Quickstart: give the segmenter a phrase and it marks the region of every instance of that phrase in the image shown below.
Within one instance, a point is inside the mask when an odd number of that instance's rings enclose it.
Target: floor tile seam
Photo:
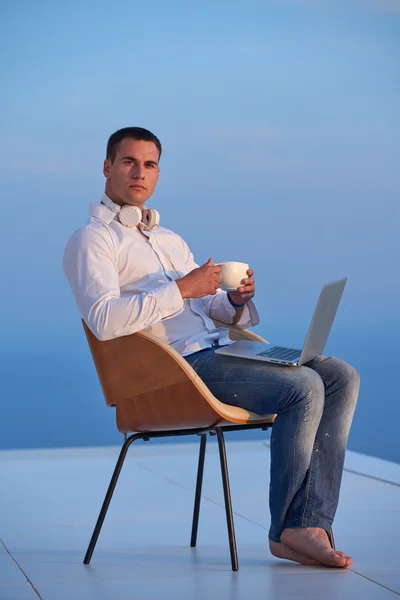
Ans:
[[[350,571],[368,581],[393,593],[398,596],[400,596],[400,592],[397,591],[367,576],[352,568],[353,569],[349,569]]]
[[[14,563],[24,576],[26,580],[26,583],[21,585],[26,585],[27,582],[28,583],[40,599],[43,600],[41,596],[33,583],[30,579],[27,574],[19,564],[8,549],[2,539],[0,539],[0,543],[3,547]]]
[[[105,578],[99,579],[95,578],[87,579],[79,579],[72,582],[70,580],[66,581],[42,581],[42,580],[37,583],[38,586],[65,586],[86,584],[99,583],[104,583],[123,582],[132,584],[137,582],[139,580],[136,578],[125,578],[121,577],[117,579],[113,578]],[[149,580],[147,579],[141,579],[140,582],[145,583]],[[40,595],[41,600],[43,600]],[[0,588],[1,591],[1,585]]]
[[[371,475],[364,473],[345,467],[344,467],[343,471],[362,477],[370,479],[394,486],[400,488],[400,483],[385,479],[377,476]]]
[[[72,582],[68,581],[41,581],[36,585],[57,586],[65,585],[66,586],[80,584],[103,583],[123,582],[130,583],[134,583],[139,582],[144,584],[148,582],[148,577],[146,576],[138,578],[135,573],[133,577],[126,578],[122,576],[117,579],[114,577],[97,579],[97,577],[87,579],[79,579]],[[166,574],[154,579],[170,580],[173,581],[177,577]],[[197,573],[194,576],[200,577],[204,574],[205,570],[202,570]],[[190,580],[192,579],[193,575],[186,575],[182,579]],[[231,572],[227,567],[226,572],[230,573]],[[83,564],[84,569],[88,567]]]
[[[170,483],[187,491],[193,491],[191,487],[186,486],[180,482],[173,480],[166,476],[142,464],[138,463],[141,468],[148,471]],[[269,528],[264,526],[259,523],[232,509],[233,514],[238,517],[257,526],[265,531],[269,531]],[[213,499],[201,493],[201,498],[208,501],[213,504],[225,510],[225,505],[220,503]]]

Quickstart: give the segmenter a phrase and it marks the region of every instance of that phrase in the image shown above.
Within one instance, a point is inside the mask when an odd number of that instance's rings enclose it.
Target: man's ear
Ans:
[[[112,164],[110,159],[105,159],[104,162],[103,168],[103,172],[104,176],[108,179],[110,178],[110,174],[111,164]]]

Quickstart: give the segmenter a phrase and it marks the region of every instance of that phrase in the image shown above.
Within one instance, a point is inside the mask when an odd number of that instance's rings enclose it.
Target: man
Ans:
[[[346,444],[359,392],[359,376],[351,366],[334,357],[319,357],[298,368],[289,368],[215,354],[215,346],[231,343],[226,328],[215,328],[212,318],[244,328],[258,324],[258,315],[252,299],[255,293],[254,272],[250,270],[237,291],[225,293],[220,288],[219,266],[213,266],[211,258],[203,266],[197,266],[187,245],[179,236],[157,224],[158,214],[145,209],[145,203],[151,196],[158,180],[161,145],[157,137],[143,128],[125,128],[114,133],[109,139],[103,173],[106,179],[105,193],[100,204],[91,204],[89,224],[75,232],[69,241],[64,255],[64,269],[82,316],[94,334],[101,340],[127,335],[145,329],[169,343],[183,355],[219,400],[261,414],[277,414],[271,436],[271,474],[270,495],[271,527],[268,533],[272,555],[306,564],[320,564],[332,567],[349,567],[351,557],[331,548],[327,534],[331,529],[338,502]]]

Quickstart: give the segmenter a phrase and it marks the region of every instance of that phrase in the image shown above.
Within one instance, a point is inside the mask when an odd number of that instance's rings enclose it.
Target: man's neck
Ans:
[[[120,198],[114,194],[112,190],[109,189],[109,185],[108,187],[106,183],[105,190],[105,194],[116,204],[120,206],[130,205],[130,204],[125,202]],[[132,206],[136,206],[143,212],[144,204],[141,205],[131,205]]]

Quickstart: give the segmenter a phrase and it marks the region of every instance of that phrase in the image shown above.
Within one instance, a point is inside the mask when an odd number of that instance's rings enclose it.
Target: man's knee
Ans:
[[[351,365],[345,361],[339,358],[334,357],[330,357],[329,362],[343,386],[350,386],[358,390],[360,385],[360,376],[357,370]]]
[[[308,367],[302,366],[297,369],[293,379],[293,383],[285,403],[287,405],[296,404],[300,402],[305,402],[323,407],[325,394],[324,383],[318,373]]]

